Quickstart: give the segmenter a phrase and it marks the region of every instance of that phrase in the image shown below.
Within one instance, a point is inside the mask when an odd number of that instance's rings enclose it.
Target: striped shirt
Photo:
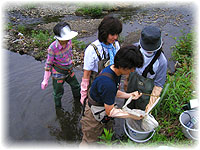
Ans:
[[[49,46],[48,51],[47,59],[45,65],[45,70],[48,71],[52,70],[52,77],[59,79],[64,78],[67,76],[63,74],[58,72],[53,68],[53,64],[60,66],[67,66],[72,64],[72,55],[73,57],[72,50],[72,43],[70,39],[64,48],[60,45],[60,44],[58,40],[56,40]]]

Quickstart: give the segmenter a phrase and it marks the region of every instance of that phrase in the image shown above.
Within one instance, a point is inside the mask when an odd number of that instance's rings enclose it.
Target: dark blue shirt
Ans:
[[[91,86],[90,93],[91,98],[97,102],[102,102],[108,105],[113,105],[115,101],[115,99],[118,89],[118,87],[120,83],[121,76],[117,76],[113,70],[111,70],[110,66],[109,66],[104,69],[103,69],[102,73],[106,72],[112,74],[114,81],[110,78],[106,76],[100,76],[96,78],[93,82]]]

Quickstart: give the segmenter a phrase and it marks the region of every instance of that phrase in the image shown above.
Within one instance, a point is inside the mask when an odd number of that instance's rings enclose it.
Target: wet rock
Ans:
[[[88,33],[88,31],[84,30],[82,30],[81,33]]]
[[[34,48],[34,52],[38,52],[39,50],[39,48]]]
[[[18,43],[24,40],[22,39],[17,39],[12,42],[13,43]]]

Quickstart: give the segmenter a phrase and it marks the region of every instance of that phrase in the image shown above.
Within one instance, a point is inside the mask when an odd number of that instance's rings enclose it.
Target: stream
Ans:
[[[18,53],[14,53],[7,50],[2,50],[3,55],[6,56],[8,64],[6,71],[7,81],[3,86],[6,92],[6,97],[4,100],[7,107],[6,110],[5,117],[7,122],[5,127],[6,129],[6,141],[18,144],[29,143],[49,143],[49,142],[57,144],[76,143],[77,147],[80,142],[82,134],[80,124],[81,110],[77,106],[77,102],[74,102],[71,90],[68,84],[64,84],[65,91],[62,99],[62,103],[64,110],[59,112],[55,110],[52,92],[53,91],[51,78],[49,81],[49,85],[46,90],[41,90],[40,85],[43,79],[44,67],[44,62],[36,61],[33,57],[25,55],[19,55]],[[164,8],[170,8],[158,14],[164,14],[172,17],[180,15],[179,19],[183,20],[177,25],[174,24],[175,17],[172,21],[165,19],[159,18],[153,23],[148,22],[149,16],[144,16],[142,19],[142,26],[139,21],[135,21],[135,14],[128,12],[114,13],[113,15],[117,17],[124,15],[130,16],[130,20],[123,23],[123,27],[122,36],[132,38],[131,33],[137,30],[141,30],[146,25],[157,25],[161,27],[164,44],[163,46],[164,52],[168,60],[168,68],[173,71],[174,62],[170,60],[172,49],[169,48],[176,42],[171,38],[181,36],[180,30],[185,29],[183,30],[188,34],[195,24],[193,20],[193,5],[184,5],[182,6],[161,6]],[[115,138],[122,138],[125,134],[123,130],[124,119],[115,119],[114,130],[115,134]],[[141,11],[152,15],[158,13],[158,7],[144,7]],[[95,33],[91,36],[79,39],[87,43],[93,41],[97,38],[97,33]],[[77,79],[80,84],[83,73],[80,69],[74,68]],[[117,100],[117,105],[122,106],[123,104],[123,100]],[[134,23],[131,24],[131,18]]]
[[[79,121],[81,116],[81,108],[76,109],[77,103],[74,101],[69,84],[64,84],[65,92],[63,96],[62,103],[64,111],[56,111],[54,107],[53,95],[52,94],[53,89],[51,84],[53,82],[50,78],[48,87],[44,90],[41,90],[40,85],[43,78],[43,73],[44,63],[35,60],[32,56],[22,55],[5,50],[4,49],[3,54],[7,56],[9,63],[7,71],[8,77],[6,89],[7,93],[7,99],[8,112],[6,118],[8,118],[8,137],[9,141],[20,143],[23,142],[33,142],[42,141],[60,143],[64,141],[71,143],[72,142],[80,142],[81,138],[81,130]],[[124,131],[119,127],[119,123],[124,121],[121,119],[117,119],[120,121],[116,121],[115,128],[120,136]],[[74,68],[77,79],[80,83],[83,74],[80,70]],[[118,104],[122,103],[124,101],[119,101]]]

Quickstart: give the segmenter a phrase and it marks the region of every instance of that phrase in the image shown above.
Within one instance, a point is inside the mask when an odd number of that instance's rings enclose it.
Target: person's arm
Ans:
[[[54,55],[54,53],[52,49],[51,48],[50,46],[48,49],[47,59],[45,65],[45,71],[50,71],[53,65]]]
[[[54,58],[53,55],[54,57],[53,50],[50,48],[48,48],[48,52],[47,59],[45,65],[45,70],[43,80],[41,84],[41,89],[44,89],[42,90],[46,89],[46,88],[48,85],[48,81],[51,75],[51,72],[50,72],[53,62]]]
[[[154,84],[155,86],[159,86],[159,87],[163,88],[164,85],[166,81],[167,67],[167,60],[162,52],[161,55],[158,60],[159,62],[158,70],[156,71],[156,75],[154,80]]]
[[[104,105],[106,113],[109,117],[126,118],[132,118],[136,120],[142,119],[142,117],[138,117],[130,114],[126,112],[121,109],[118,109],[114,107],[114,102],[117,95],[122,98],[128,98],[134,95],[134,96],[132,97],[137,98],[142,95],[137,92],[130,93],[126,93],[119,90],[118,90],[116,94],[116,89],[114,88],[115,84],[114,86],[113,82],[109,83],[107,78],[104,78],[104,81],[103,79],[99,80],[99,88],[96,88],[100,90],[101,99],[103,100]]]
[[[162,91],[162,87],[156,86],[154,86],[151,94],[152,95],[154,96],[151,96],[149,102],[146,107],[145,110],[146,113],[152,106],[160,95]]]
[[[132,96],[133,96],[134,101],[135,100],[139,98],[142,94],[143,93],[140,93],[137,91],[131,93],[127,93],[120,90],[117,91],[117,96],[116,94],[117,98],[126,99],[127,99]]]
[[[139,120],[143,118],[143,116],[138,117],[130,114],[126,112],[121,109],[117,109],[114,107],[114,103],[113,105],[110,105],[104,104],[105,109],[106,113],[109,117],[124,118],[131,118],[135,120]]]
[[[84,100],[87,96],[87,92],[89,84],[90,79],[91,71],[87,70],[84,70],[84,73],[82,79],[81,86],[81,90],[80,94],[81,92],[81,97],[80,101],[83,105],[84,101]]]
[[[158,69],[156,73],[156,76],[154,81],[154,85],[151,95],[155,95],[153,96],[151,96],[148,104],[146,107],[145,112],[147,112],[155,102],[158,97],[159,97],[161,93],[166,80],[167,66],[167,60],[163,54],[161,52],[161,55],[159,59],[158,58],[159,62],[159,66]]]
[[[83,67],[84,71],[81,83],[81,97],[80,101],[83,105],[84,101],[84,100],[87,96],[87,92],[90,81],[90,76],[92,71],[92,67],[93,69],[95,64],[94,61],[95,61],[93,56],[95,52],[93,47],[89,45],[86,49],[84,55],[84,65]]]
[[[83,77],[85,79],[90,79],[91,71],[92,70],[84,70]]]

